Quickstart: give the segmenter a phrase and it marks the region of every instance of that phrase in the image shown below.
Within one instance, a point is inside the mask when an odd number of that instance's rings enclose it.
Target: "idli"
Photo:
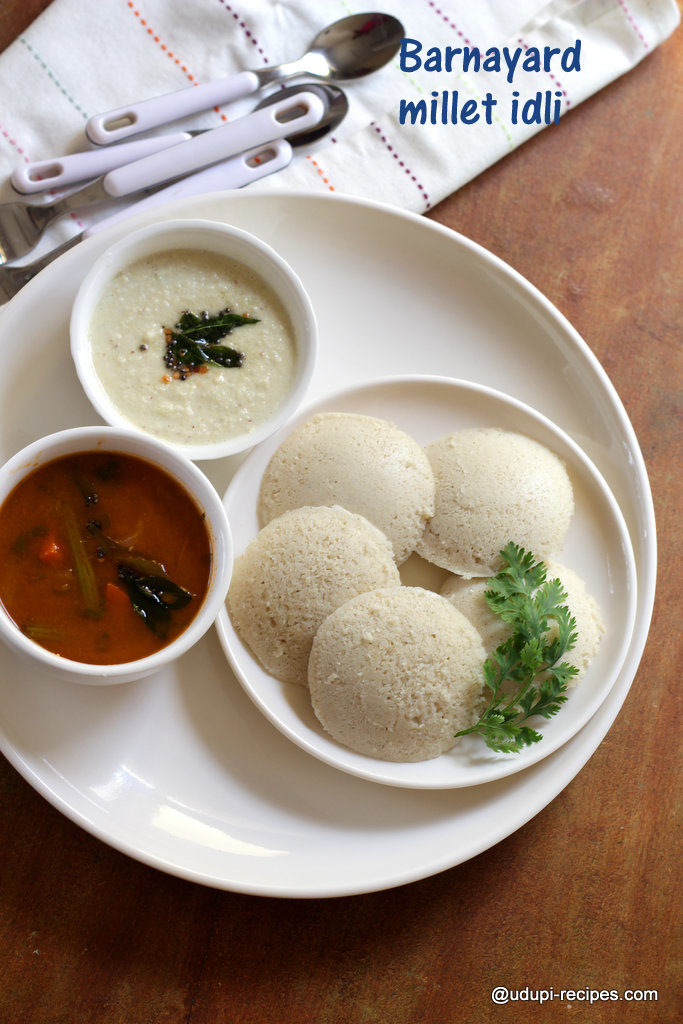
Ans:
[[[389,542],[379,530],[364,518],[339,507],[303,507],[278,517],[261,530],[236,561],[227,600],[228,609],[234,628],[267,672],[284,681],[306,685],[308,659],[312,642],[318,627],[329,614],[350,598],[366,590],[400,585],[400,579]]]
[[[489,607],[484,596],[491,582],[490,578],[467,578],[452,576],[445,581],[439,593],[469,620],[479,634],[487,654],[496,649],[511,633],[510,625],[497,616]]]
[[[391,540],[397,564],[401,564],[414,550],[426,522],[434,511],[434,478],[428,459],[416,441],[390,422],[369,416],[343,413],[322,413],[308,420],[282,443],[272,457],[261,482],[258,507],[259,523],[263,526],[284,512],[300,506],[337,505],[364,516],[378,527]]]
[[[309,686],[314,710],[323,727],[338,741],[357,752],[388,761],[420,761],[436,757],[454,746],[456,733],[477,721],[483,686],[484,649],[477,631],[451,604],[439,595],[419,588],[405,587],[376,590],[353,597],[324,620],[315,637],[309,662]]]
[[[436,510],[417,545],[417,552],[425,559],[466,578],[494,575],[501,567],[500,551],[510,540],[542,559],[557,555],[561,549],[574,509],[572,487],[563,463],[547,448],[528,437],[494,428],[472,428],[455,432],[427,446],[426,452],[434,473],[436,485]]]
[[[587,591],[585,582],[571,569],[552,560],[546,560],[547,580],[559,579],[567,594],[566,604],[575,620],[578,637],[576,646],[565,654],[562,660],[576,667],[579,673],[568,682],[570,689],[582,678],[596,654],[605,629],[597,602]],[[489,608],[484,595],[490,584],[488,579],[466,579],[452,577],[443,584],[441,594],[469,620],[481,636],[485,651],[489,654],[511,634],[511,626],[499,617]],[[553,622],[549,631],[549,640],[557,636],[557,626]]]

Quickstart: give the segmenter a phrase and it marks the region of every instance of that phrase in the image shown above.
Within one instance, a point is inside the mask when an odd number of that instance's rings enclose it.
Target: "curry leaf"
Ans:
[[[161,638],[165,637],[168,628],[170,613],[186,606],[193,598],[192,594],[165,576],[142,576],[128,566],[121,564],[118,568],[118,576],[125,586],[133,609],[137,615],[141,617],[150,630]]]
[[[212,316],[207,311],[197,314],[190,311],[184,311],[173,329],[164,328],[167,346],[164,360],[167,367],[173,370],[180,379],[185,379],[190,373],[197,372],[208,364],[213,363],[229,368],[240,367],[244,361],[244,354],[229,346],[217,345],[219,341],[238,327],[260,322],[254,318],[242,316],[226,309]]]
[[[227,308],[212,317],[206,310],[198,315],[188,311],[183,312],[175,328],[179,333],[196,340],[200,339],[207,344],[214,344],[230,332],[236,327],[259,322],[257,319],[243,316],[232,312]]]

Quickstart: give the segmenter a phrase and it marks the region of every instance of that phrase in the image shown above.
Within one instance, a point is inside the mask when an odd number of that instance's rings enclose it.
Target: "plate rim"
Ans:
[[[433,232],[476,257],[495,271],[500,287],[500,278],[513,283],[516,289],[541,312],[543,318],[555,324],[574,350],[580,353],[589,370],[607,396],[630,454],[634,477],[639,483],[639,503],[646,529],[641,536],[641,561],[645,572],[642,579],[636,560],[641,608],[627,656],[629,678],[625,682],[620,679],[612,691],[617,706],[599,709],[600,723],[591,722],[570,742],[575,745],[587,729],[594,733],[586,743],[575,749],[570,769],[545,786],[542,798],[529,802],[513,823],[459,851],[455,858],[449,850],[418,865],[367,883],[317,887],[282,885],[268,886],[212,876],[135,847],[98,825],[56,793],[13,746],[0,721],[0,751],[29,784],[55,808],[87,832],[135,860],[178,877],[223,890],[248,894],[293,898],[321,898],[381,891],[428,877],[471,859],[518,830],[550,803],[575,778],[596,751],[622,707],[643,654],[653,612],[657,564],[656,524],[651,488],[640,445],[620,397],[598,359],[564,314],[532,283],[506,261],[450,227],[388,203],[342,194],[311,194],[293,189],[271,191],[252,186],[237,193],[228,191],[176,201],[116,224],[84,241],[78,248],[82,251],[103,249],[121,234],[154,219],[163,219],[171,212],[190,216],[196,207],[204,207],[208,200],[249,205],[253,201],[338,204],[374,210],[389,217],[410,222],[417,231]],[[40,288],[39,281],[51,281],[73,257],[74,250],[63,255],[21,291],[31,299]],[[16,303],[12,299],[0,312],[0,321]]]

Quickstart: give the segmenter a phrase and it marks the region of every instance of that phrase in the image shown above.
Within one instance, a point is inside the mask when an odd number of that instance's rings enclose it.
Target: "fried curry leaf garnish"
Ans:
[[[170,612],[185,607],[195,596],[170,579],[163,564],[104,534],[98,522],[91,520],[87,525],[88,532],[97,544],[97,557],[110,558],[116,561],[118,577],[124,585],[133,609],[158,637],[163,638],[168,630]]]
[[[192,594],[165,576],[143,576],[128,566],[121,564],[118,568],[118,576],[126,588],[133,609],[157,637],[163,638],[167,631],[171,612],[186,606],[193,598]]]
[[[476,724],[456,734],[460,736],[472,733],[480,735],[491,750],[503,753],[516,753],[542,739],[542,735],[525,723],[534,716],[549,718],[555,715],[567,699],[566,692],[568,683],[578,672],[577,668],[560,660],[577,642],[576,623],[566,605],[567,595],[559,579],[547,580],[544,562],[535,562],[534,556],[511,542],[500,552],[505,566],[492,581],[484,596],[491,610],[511,626],[514,632],[489,656],[484,665],[484,683],[491,694],[489,703]]]
[[[245,354],[229,346],[217,344],[237,327],[260,322],[257,319],[240,315],[226,309],[212,316],[206,311],[196,314],[190,311],[184,311],[173,329],[164,328],[166,339],[165,365],[175,373],[179,379],[186,379],[189,374],[199,371],[210,363],[230,368],[242,366]]]

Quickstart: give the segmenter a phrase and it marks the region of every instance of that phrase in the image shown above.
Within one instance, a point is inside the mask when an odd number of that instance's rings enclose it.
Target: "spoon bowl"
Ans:
[[[331,81],[352,80],[364,76],[378,70],[394,57],[405,33],[402,23],[391,15],[379,13],[362,13],[344,18],[325,28],[314,40],[308,54],[325,60],[328,69],[324,77]],[[316,74],[310,70],[307,74]]]

